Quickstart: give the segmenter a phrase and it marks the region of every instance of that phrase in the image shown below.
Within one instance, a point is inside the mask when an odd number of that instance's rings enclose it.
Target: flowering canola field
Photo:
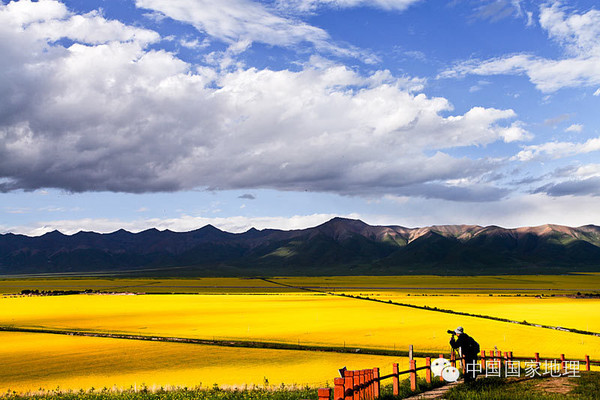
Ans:
[[[263,284],[221,280],[203,294],[136,295],[6,296],[0,297],[0,325],[25,328],[150,335],[188,338],[289,343],[311,346],[334,346],[359,349],[407,350],[409,345],[414,345],[415,351],[436,354],[449,351],[447,330],[460,325],[479,342],[483,350],[498,349],[529,357],[538,351],[544,357],[559,357],[562,352],[569,358],[582,359],[587,353],[593,359],[600,359],[600,337],[399,306],[392,304],[283,288],[277,291],[267,281]],[[338,368],[344,365],[351,369],[379,367],[388,369],[392,362],[406,364],[406,360],[355,354],[222,347],[32,333],[0,332],[0,390],[34,390],[40,387],[84,388],[116,385],[125,388],[138,384],[159,385],[211,386],[214,382],[221,385],[263,384],[265,376],[273,384],[308,384],[321,386],[335,377]],[[393,285],[379,287],[384,280],[370,281],[363,277],[363,287],[358,287],[361,276],[335,280],[323,277],[325,287],[337,286],[336,290],[356,294],[367,289],[368,295],[380,299],[533,322],[596,331],[600,330],[600,322],[597,312],[598,300],[587,299],[516,297],[467,294],[438,296],[439,288],[422,290],[428,296],[414,296],[419,284],[415,279],[409,295]],[[65,282],[65,288],[76,284],[136,288],[162,287],[167,291],[176,287],[202,292],[212,281],[184,280],[166,282],[157,280],[101,282],[91,280],[83,282]],[[425,284],[432,286],[443,284],[432,277]],[[0,286],[17,288],[18,283],[0,282]]]
[[[13,390],[22,393],[56,389],[67,390],[112,388],[116,389],[141,388],[144,384],[149,388],[187,387],[191,388],[199,386],[209,388],[216,383],[223,387],[240,387],[258,385],[262,387],[267,379],[269,386],[291,385],[319,387],[332,384],[338,368],[344,365],[351,369],[371,368],[378,366],[391,370],[392,363],[402,361],[392,357],[367,355],[245,348],[234,348],[174,343],[151,342],[31,333],[0,332],[0,342],[2,346],[0,353],[0,394]]]
[[[463,294],[459,296],[455,295],[412,295],[392,293],[378,293],[377,298],[385,301],[390,300],[394,302],[446,309],[473,314],[486,315],[518,321],[526,321],[530,323],[588,331],[600,333],[600,298],[541,297],[531,296],[498,296]]]
[[[448,337],[445,330],[461,325],[478,340],[484,349],[496,347],[503,350],[510,350],[519,355],[537,351],[548,356],[558,356],[563,353],[581,357],[585,354],[600,354],[600,337],[582,335],[527,326],[404,307],[343,297],[314,294],[293,294],[259,295],[146,295],[142,296],[94,295],[43,297],[16,297],[0,299],[0,324],[32,328],[44,328],[211,339],[224,339],[291,343],[305,345],[322,345],[406,350],[411,343],[418,351],[436,352],[448,350]],[[472,301],[487,301],[486,297],[476,298]]]

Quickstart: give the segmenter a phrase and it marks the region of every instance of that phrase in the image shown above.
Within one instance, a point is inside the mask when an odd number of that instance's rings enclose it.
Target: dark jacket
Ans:
[[[477,354],[473,348],[472,343],[473,339],[465,333],[459,334],[456,340],[453,335],[449,343],[453,349],[461,348],[461,352],[463,356],[467,359],[473,359],[477,357]]]

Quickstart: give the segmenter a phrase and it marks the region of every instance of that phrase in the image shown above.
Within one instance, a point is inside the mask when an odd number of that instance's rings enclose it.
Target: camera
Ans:
[[[450,334],[455,335],[456,334],[454,330],[447,330],[447,333]]]

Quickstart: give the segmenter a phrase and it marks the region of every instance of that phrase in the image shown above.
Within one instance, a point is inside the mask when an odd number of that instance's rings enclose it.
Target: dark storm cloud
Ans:
[[[536,189],[533,193],[544,193],[555,197],[572,195],[577,196],[591,195],[594,196],[600,196],[600,177],[593,177],[587,179],[567,181],[555,184],[550,184],[542,186]]]

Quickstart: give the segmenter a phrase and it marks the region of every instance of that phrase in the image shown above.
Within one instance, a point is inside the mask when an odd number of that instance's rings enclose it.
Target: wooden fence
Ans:
[[[425,369],[425,379],[427,383],[431,383],[433,378],[431,368],[431,357],[425,357],[425,366],[417,367],[416,359],[409,360],[409,370],[399,371],[399,363],[392,364],[392,373],[381,377],[379,368],[359,370],[343,370],[344,377],[334,378],[334,388],[322,388],[318,390],[318,400],[330,400],[333,391],[333,400],[374,400],[380,397],[381,382],[388,379],[392,379],[392,389],[393,395],[400,395],[400,376],[408,374],[409,378],[411,391],[417,391],[417,372]],[[543,358],[537,352],[533,358],[521,357],[514,357],[512,352],[502,352],[498,350],[492,350],[487,353],[482,350],[480,358],[482,370],[485,371],[489,361],[499,362],[500,368],[504,362],[525,361],[535,362],[539,366],[542,361],[558,361],[557,359]],[[562,373],[566,369],[566,363],[572,361],[585,363],[585,371],[590,371],[592,365],[600,365],[600,361],[591,360],[587,354],[583,360],[566,359],[564,354],[561,354],[560,364]],[[454,357],[456,352],[451,352],[450,359],[452,366],[456,367],[457,362],[461,360],[461,367],[463,374],[467,371],[464,359]],[[439,354],[439,358],[445,358],[444,354]],[[440,375],[440,381],[445,381]]]

